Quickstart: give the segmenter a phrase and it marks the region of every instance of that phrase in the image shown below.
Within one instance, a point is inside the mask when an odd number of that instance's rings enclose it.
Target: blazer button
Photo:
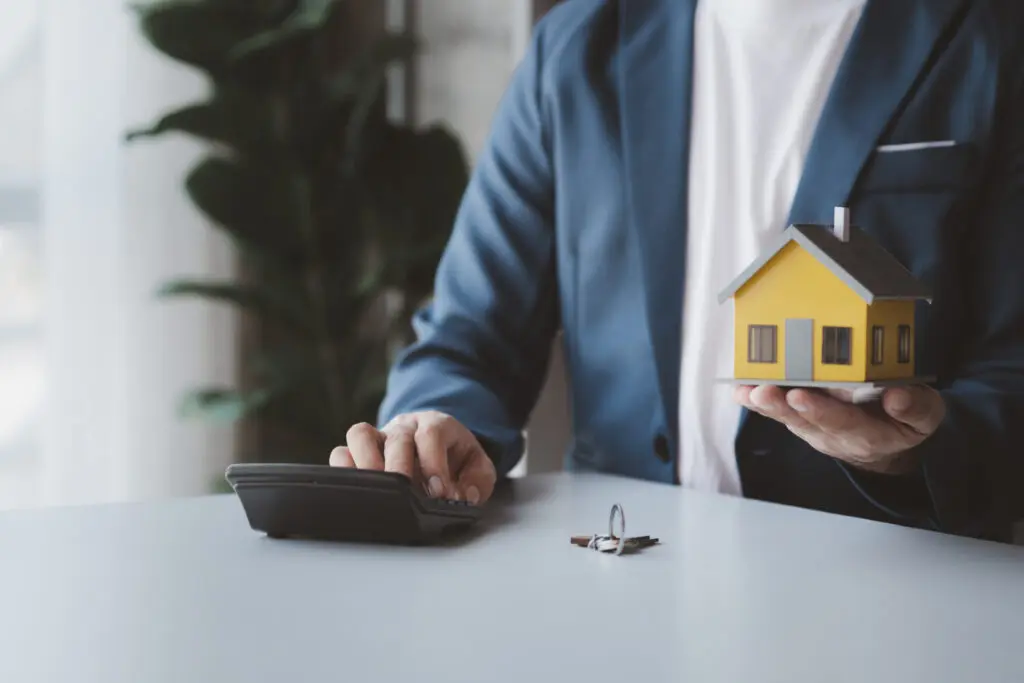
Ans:
[[[654,453],[658,459],[664,463],[667,463],[671,461],[671,455],[669,449],[668,439],[663,435],[659,434],[655,438],[653,442]]]

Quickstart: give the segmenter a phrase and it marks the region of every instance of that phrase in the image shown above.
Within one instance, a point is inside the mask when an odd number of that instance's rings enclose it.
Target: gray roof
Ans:
[[[723,303],[731,297],[784,247],[791,241],[796,242],[815,257],[869,304],[883,299],[912,300],[922,299],[931,302],[932,295],[928,288],[913,275],[872,237],[858,228],[850,227],[850,241],[844,242],[835,236],[829,226],[799,224],[788,227],[768,249],[719,294],[719,302]]]

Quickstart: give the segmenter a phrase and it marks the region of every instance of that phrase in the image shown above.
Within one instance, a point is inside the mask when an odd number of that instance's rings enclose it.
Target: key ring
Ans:
[[[610,510],[608,535],[595,534],[587,536],[570,536],[570,542],[574,545],[601,552],[619,555],[630,553],[659,544],[658,539],[647,536],[640,536],[632,538],[626,538],[624,508],[619,504],[614,504]],[[617,517],[619,530],[616,535],[616,519]]]
[[[621,530],[618,536],[618,544],[615,553],[617,555],[622,555],[625,545],[625,523],[624,512],[620,504],[614,504],[611,509],[609,520],[609,537],[615,538],[614,526],[616,515],[619,517]]]

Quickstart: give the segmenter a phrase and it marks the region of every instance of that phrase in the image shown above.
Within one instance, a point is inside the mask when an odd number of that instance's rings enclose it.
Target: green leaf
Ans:
[[[297,38],[302,38],[305,34],[319,30],[327,23],[339,0],[301,0],[294,11],[277,28],[261,32],[241,42],[232,49],[229,58],[235,62],[252,57],[257,54],[290,42]]]
[[[380,38],[354,58],[344,72],[326,80],[326,90],[330,98],[340,100],[359,97],[367,88],[375,88],[384,77],[389,67],[396,62],[408,61],[414,57],[418,49],[418,42],[413,35],[401,33],[389,33]]]
[[[459,139],[442,125],[421,131],[391,126],[376,146],[367,153],[368,160],[362,173],[379,226],[374,237],[388,257],[386,284],[399,287],[412,298],[421,299],[429,293],[438,261],[447,243],[469,179],[469,162]]]
[[[147,4],[137,4],[134,8],[139,17],[140,27],[144,36],[156,49],[175,60],[214,73],[223,72],[229,63],[228,56],[235,46],[248,38],[259,29],[258,15],[217,3],[171,0]]]
[[[169,132],[187,132],[195,135],[195,131],[201,131],[200,136],[210,138],[220,138],[218,134],[214,133],[216,120],[211,116],[212,112],[210,105],[196,104],[170,113],[162,117],[149,128],[136,129],[128,132],[125,137],[126,141],[131,142],[141,138],[154,137]]]
[[[298,227],[299,216],[292,199],[290,177],[277,170],[250,161],[232,160],[216,157],[209,157],[202,161],[189,173],[185,183],[188,194],[199,208],[233,237],[239,245],[265,261],[294,268],[302,262],[304,254]]]
[[[324,375],[314,342],[303,344],[290,344],[255,353],[249,362],[256,383],[282,387],[297,387],[311,380],[320,381]]]
[[[274,395],[273,391],[265,389],[244,393],[231,389],[209,388],[196,391],[187,395],[180,404],[179,411],[184,418],[200,418],[220,422],[233,422],[251,416],[267,405]]]
[[[139,139],[155,137],[174,132],[192,135],[213,142],[231,143],[234,136],[224,113],[212,103],[190,105],[165,115],[149,128],[131,130],[126,136],[126,141],[133,142]]]
[[[327,83],[327,96],[333,100],[345,103],[347,112],[343,138],[343,151],[340,167],[344,174],[351,177],[356,175],[366,153],[367,146],[371,145],[378,127],[386,120],[385,99],[386,78],[389,66],[396,60],[409,58],[415,53],[416,43],[414,37],[404,34],[390,34],[378,40],[353,61],[352,67]]]
[[[385,287],[387,282],[388,264],[388,260],[381,260],[368,269],[357,282],[353,293],[357,297],[364,298],[375,294]]]
[[[225,144],[246,155],[268,159],[273,157],[272,136],[273,124],[268,100],[236,88],[231,88],[221,85],[212,100],[191,104],[166,114],[149,127],[130,131],[126,136],[127,143],[172,133],[180,133],[193,136],[213,143]]]
[[[166,297],[193,296],[236,305],[266,317],[280,321],[305,334],[310,334],[313,326],[310,313],[306,309],[304,303],[272,289],[258,285],[190,280],[177,280],[164,285],[159,289],[158,296]]]
[[[330,17],[333,10],[338,3],[338,0],[300,0],[299,4],[290,17],[286,20],[284,25],[289,28],[318,28],[325,24]]]

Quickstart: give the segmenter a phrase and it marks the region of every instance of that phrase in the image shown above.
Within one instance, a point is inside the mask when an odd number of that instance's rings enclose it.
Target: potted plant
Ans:
[[[387,67],[410,59],[416,48],[410,36],[383,33],[366,49],[347,56],[337,49],[346,4],[337,0],[171,0],[136,7],[140,30],[157,51],[204,72],[210,85],[209,97],[168,113],[148,127],[128,133],[129,142],[179,132],[210,142],[209,152],[183,179],[190,200],[238,246],[243,274],[230,283],[183,279],[165,284],[160,294],[170,297],[201,297],[239,307],[260,330],[260,347],[245,358],[239,387],[200,387],[183,399],[185,415],[230,421],[253,420],[288,435],[286,451],[262,452],[256,458],[323,462],[353,423],[375,420],[394,350],[411,340],[410,314],[431,295],[434,273],[468,180],[468,161],[459,139],[442,126],[418,128],[389,119],[384,105]]]

